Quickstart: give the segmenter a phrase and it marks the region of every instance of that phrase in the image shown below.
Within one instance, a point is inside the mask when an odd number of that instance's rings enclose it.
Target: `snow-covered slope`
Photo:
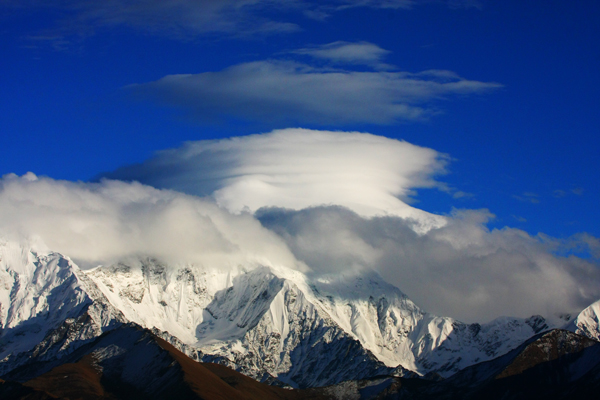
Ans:
[[[2,243],[0,249],[0,360],[9,355],[29,349],[41,341],[49,330],[57,327],[67,319],[79,316],[91,302],[77,277],[73,272],[74,266],[67,258],[53,252],[39,252],[21,247],[14,243]]]
[[[600,300],[598,300],[579,313],[579,314],[564,328],[571,331],[588,337],[597,341],[600,341]]]
[[[345,331],[350,332],[379,359],[389,366],[401,365],[406,368],[421,374],[436,372],[443,376],[447,376],[469,365],[496,357],[512,349],[536,333],[548,328],[543,317],[533,317],[528,319],[508,318],[500,318],[484,325],[475,324],[467,325],[451,318],[435,316],[421,310],[397,288],[387,283],[377,274],[373,273],[369,275],[353,276],[339,275],[315,280],[313,287],[325,309]]]
[[[201,353],[195,356],[206,361],[221,362],[258,379],[274,376],[293,386],[316,386],[388,372],[388,368],[362,346],[356,337],[342,329],[319,304],[306,281],[305,275],[285,268],[270,268],[254,265],[227,271],[190,266],[166,266],[153,259],[143,259],[112,266],[102,267],[89,271],[88,275],[116,307],[122,310],[127,319],[148,328],[157,328],[177,337],[187,345],[185,350],[190,356],[190,348]]]
[[[28,358],[33,350],[40,360],[51,358],[64,351],[72,351],[75,343],[83,342],[99,335],[106,329],[110,329],[123,320],[120,312],[112,307],[107,301],[103,301],[103,296],[71,260],[55,252],[23,246],[13,242],[1,242],[0,247],[0,373],[6,370],[7,366],[15,367]]]
[[[71,351],[82,343],[123,322],[131,321],[150,329],[163,332],[162,336],[193,358],[223,363],[259,380],[276,378],[293,386],[307,387],[331,384],[350,379],[359,379],[384,373],[406,374],[408,370],[421,374],[436,373],[447,376],[467,366],[499,356],[514,348],[536,333],[549,328],[542,317],[526,319],[502,318],[487,324],[465,324],[449,318],[434,316],[421,310],[397,288],[388,284],[377,274],[343,274],[314,277],[286,267],[266,267],[251,262],[230,269],[193,265],[168,265],[158,260],[140,257],[82,272],[68,257],[48,251],[38,251],[13,243],[5,243],[0,248],[0,372],[28,357],[47,359]]]
[[[447,318],[434,316],[421,310],[398,289],[387,283],[375,273],[360,276],[351,274],[312,278],[300,272],[282,267],[267,267],[251,265],[227,271],[190,266],[166,266],[153,259],[143,259],[112,266],[100,267],[88,272],[88,276],[96,283],[113,305],[122,311],[128,319],[146,327],[166,331],[198,350],[206,357],[230,362],[245,373],[260,378],[265,371],[292,385],[309,386],[334,382],[355,374],[365,376],[374,369],[384,370],[371,361],[376,359],[390,368],[401,366],[399,373],[405,368],[423,374],[434,372],[447,376],[466,366],[493,358],[512,349],[536,333],[548,328],[543,317],[533,317],[529,319],[502,318],[484,325],[475,324],[469,325]],[[367,369],[348,364],[348,349],[341,354],[335,350],[339,343],[348,343],[341,347],[357,349],[351,360],[369,359],[371,363]],[[328,364],[342,366],[347,375],[335,375]],[[319,358],[319,364],[305,362],[312,357]],[[357,340],[361,346],[349,345]]]

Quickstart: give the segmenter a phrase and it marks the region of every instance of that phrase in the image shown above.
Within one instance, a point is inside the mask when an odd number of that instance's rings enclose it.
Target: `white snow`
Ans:
[[[580,312],[571,322],[567,324],[565,328],[571,331],[588,337],[595,340],[600,341],[600,300],[598,300]]]

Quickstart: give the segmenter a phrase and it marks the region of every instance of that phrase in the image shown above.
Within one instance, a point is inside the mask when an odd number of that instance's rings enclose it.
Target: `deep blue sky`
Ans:
[[[182,7],[182,11],[162,12],[156,0],[112,2],[139,8],[130,13],[127,8],[101,9],[92,2],[0,1],[0,150],[0,174],[32,172],[58,179],[89,181],[102,172],[145,160],[157,150],[178,146],[184,141],[243,135],[294,126],[318,129],[357,130],[406,140],[450,155],[449,174],[440,179],[455,189],[472,195],[460,198],[435,190],[418,190],[417,207],[443,214],[455,208],[487,208],[498,217],[491,227],[513,226],[562,238],[583,231],[600,236],[599,197],[600,112],[597,98],[600,87],[600,1],[413,1],[367,1],[361,6],[355,1],[320,2],[321,6],[282,1],[263,1],[234,10],[215,8],[210,1]],[[493,90],[422,99],[418,105],[437,112],[423,119],[398,118],[390,122],[327,120],[317,121],[300,113],[286,120],[267,116],[252,118],[232,106],[230,114],[210,119],[176,103],[131,90],[127,85],[153,82],[168,75],[217,72],[246,62],[298,62],[316,68],[342,68],[346,71],[403,71],[413,73],[434,69],[452,71],[466,80],[503,85]],[[360,64],[341,64],[296,53],[298,49],[312,49],[339,41],[371,44],[389,52],[379,60],[392,68]]]

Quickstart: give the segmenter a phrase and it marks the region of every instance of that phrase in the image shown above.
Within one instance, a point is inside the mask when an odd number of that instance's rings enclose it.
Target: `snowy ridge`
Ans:
[[[211,344],[200,347],[202,351],[209,354],[215,354],[234,360],[236,364],[248,367],[253,366],[292,386],[306,387],[322,386],[335,382],[387,373],[389,369],[379,361],[354,338],[343,330],[316,304],[308,300],[308,296],[293,283],[273,275],[269,269],[261,268],[240,277],[239,281],[262,282],[257,285],[237,285],[234,279],[234,285],[208,307],[212,317],[199,327],[199,336],[212,331],[212,335],[207,335]],[[228,313],[233,300],[241,297],[253,306],[245,307],[233,313]],[[236,330],[241,334],[237,338],[229,335]]]
[[[317,303],[301,273],[283,268],[270,268],[254,265],[225,272],[196,266],[165,266],[152,259],[141,259],[130,263],[96,268],[86,273],[113,304],[122,311],[127,319],[150,329],[154,328],[165,331],[181,340],[186,346],[183,350],[190,356],[231,366],[256,379],[273,376],[294,386],[314,386],[386,372],[387,368],[372,355],[350,334],[341,329]],[[196,349],[196,354],[190,354],[190,349]]]
[[[13,243],[2,243],[0,247],[0,361],[12,354],[27,350],[42,341],[49,330],[58,328],[66,319],[78,317],[92,302],[74,272],[77,267],[68,259],[57,253],[24,248]]]
[[[367,351],[359,357],[373,357],[391,369],[399,366],[423,375],[432,372],[447,376],[469,365],[490,359],[507,352],[538,332],[549,327],[541,316],[528,319],[501,318],[490,323],[468,325],[449,318],[435,316],[422,311],[398,289],[388,284],[375,273],[358,276],[351,274],[312,278],[300,272],[283,267],[267,267],[254,265],[227,271],[191,266],[166,266],[153,259],[141,259],[113,266],[100,267],[88,272],[88,276],[94,281],[112,303],[130,320],[150,329],[155,328],[170,333],[208,357],[225,360],[236,365],[247,374],[257,377],[265,372],[291,384],[302,375],[295,368],[299,346],[314,348],[317,339],[307,337],[325,327],[330,330],[319,339],[333,348],[332,341],[356,340]]]
[[[397,288],[387,283],[376,274],[358,276],[344,275],[316,280],[313,287],[320,295],[323,306],[334,318],[344,330],[351,333],[380,360],[390,367],[399,365],[423,375],[434,371],[443,376],[447,376],[469,365],[496,357],[510,350],[538,332],[549,328],[543,317],[533,317],[529,319],[501,318],[483,325],[475,324],[468,325],[446,317],[440,317],[424,312],[409,299]]]
[[[73,351],[77,347],[125,321],[122,314],[109,303],[95,286],[70,259],[54,252],[49,251],[40,246],[22,246],[13,242],[2,242],[0,246],[0,374],[26,362],[33,357],[40,361],[58,358]]]
[[[590,338],[600,342],[600,300],[598,300],[580,312],[570,323],[566,325],[565,329]]]
[[[226,287],[230,279],[230,273],[217,270],[208,270],[194,266],[169,267],[154,259],[134,259],[115,265],[95,268],[86,272],[87,277],[93,282],[113,306],[121,311],[127,320],[135,322],[142,326],[167,331],[187,344],[196,343],[196,327],[202,323],[205,313],[204,309],[211,301],[217,291]]]

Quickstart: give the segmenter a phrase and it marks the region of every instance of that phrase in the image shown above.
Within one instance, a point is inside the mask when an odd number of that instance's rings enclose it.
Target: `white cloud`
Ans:
[[[341,125],[355,123],[389,124],[401,120],[423,120],[437,112],[434,102],[455,95],[479,94],[501,87],[498,83],[474,81],[463,78],[449,71],[432,70],[419,73],[399,72],[361,72],[346,70],[317,69],[305,64],[273,61],[259,61],[236,65],[220,71],[194,74],[169,75],[153,82],[129,86],[135,93],[156,98],[164,102],[189,110],[193,116],[206,120],[227,116],[249,119],[295,123],[305,122],[336,124]]]
[[[137,255],[149,255],[167,261],[182,263],[194,262],[218,268],[226,268],[249,262],[265,265],[284,265],[294,268],[302,268],[279,238],[265,229],[250,214],[233,215],[217,207],[213,202],[165,190],[159,190],[136,183],[127,183],[107,180],[95,184],[77,183],[37,177],[30,173],[21,177],[6,175],[0,181],[0,238],[22,240],[39,239],[52,250],[62,252],[86,266],[91,266]]]
[[[510,228],[489,231],[485,224],[493,216],[484,210],[468,210],[456,211],[443,227],[433,229],[423,234],[417,234],[405,220],[394,217],[363,218],[346,209],[335,207],[322,207],[296,211],[277,209],[262,209],[256,214],[265,226],[278,233],[284,238],[298,259],[304,261],[319,273],[334,273],[352,268],[358,273],[365,268],[372,268],[403,291],[420,306],[439,315],[446,315],[470,322],[483,322],[499,316],[529,316],[537,313],[551,318],[560,313],[577,312],[600,297],[600,269],[593,261],[571,256],[563,257],[552,254],[558,249],[574,249],[585,245],[592,254],[598,250],[598,239],[585,236],[561,240],[538,236],[534,237],[521,230]]]
[[[353,64],[362,64],[372,66],[379,69],[389,69],[393,67],[388,64],[384,64],[382,60],[391,52],[366,41],[353,43],[342,41],[335,42],[319,46],[309,47],[293,51],[292,53],[310,56],[319,59],[327,60],[335,63],[342,64],[346,63]]]
[[[141,164],[122,168],[106,176],[114,179],[137,180],[153,186],[167,188],[203,196],[212,194],[219,204],[234,212],[246,209],[253,211],[265,206],[273,206],[297,209],[321,205],[343,205],[365,216],[389,214],[414,219],[421,230],[444,223],[444,218],[413,208],[404,202],[414,188],[437,186],[432,176],[444,172],[445,156],[433,150],[413,145],[406,142],[358,132],[336,132],[299,129],[285,129],[266,134],[211,141],[188,142],[180,148],[160,152],[153,158]]]

